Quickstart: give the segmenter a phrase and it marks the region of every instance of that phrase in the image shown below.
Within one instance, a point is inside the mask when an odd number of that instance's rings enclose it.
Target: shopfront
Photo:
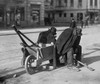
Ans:
[[[40,5],[34,4],[30,4],[30,12],[31,20],[31,24],[38,25],[40,24]]]
[[[26,10],[27,14],[26,12],[27,16],[26,14],[27,18],[25,19],[28,21],[28,25],[32,27],[35,26],[40,26],[44,25],[44,1],[42,0],[30,0],[28,3],[28,9]]]

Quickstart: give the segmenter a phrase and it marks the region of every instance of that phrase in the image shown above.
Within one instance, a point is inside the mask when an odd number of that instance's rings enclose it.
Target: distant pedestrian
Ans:
[[[89,16],[86,16],[85,21],[85,27],[87,27],[89,22]]]
[[[80,23],[81,23],[81,28],[83,28],[84,22],[82,19]]]
[[[94,23],[97,24],[98,22],[98,16],[95,16],[95,18]]]
[[[70,24],[71,29],[72,28],[76,28],[77,24],[76,26],[76,22],[73,17]]]
[[[85,27],[89,26],[88,25],[88,20],[85,20]]]
[[[15,17],[15,21],[17,26],[20,26],[21,21],[20,20],[20,14],[18,13]]]

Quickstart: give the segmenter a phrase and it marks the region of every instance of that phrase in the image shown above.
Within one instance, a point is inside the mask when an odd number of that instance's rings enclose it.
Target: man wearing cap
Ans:
[[[45,47],[47,43],[48,44],[55,44],[56,40],[56,28],[55,27],[51,27],[49,30],[41,32],[39,35],[37,42],[38,43],[40,47]],[[52,61],[54,60],[50,60],[50,63],[54,62]]]
[[[75,28],[77,25],[76,24],[76,20],[75,22],[74,18],[72,18],[70,25],[71,28]]]
[[[49,30],[41,32],[39,35],[37,42],[38,43],[43,43],[44,44],[53,42],[54,44],[56,40],[55,38],[56,36],[56,28],[55,27],[51,27]]]

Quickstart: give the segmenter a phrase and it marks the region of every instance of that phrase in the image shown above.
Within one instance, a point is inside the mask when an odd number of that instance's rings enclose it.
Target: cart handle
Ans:
[[[23,36],[24,37],[34,45],[37,47],[40,47],[37,45],[26,36],[20,31],[17,29],[15,25],[12,25],[12,29],[13,27],[15,31],[18,35],[24,44],[28,46],[28,45],[22,37]]]

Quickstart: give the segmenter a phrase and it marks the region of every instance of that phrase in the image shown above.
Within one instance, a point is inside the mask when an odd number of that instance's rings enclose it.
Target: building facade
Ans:
[[[73,18],[78,22],[82,21],[80,20],[85,20],[87,17],[88,15],[90,21],[98,20],[98,19],[100,16],[100,0],[0,0],[0,26],[3,27],[8,27],[15,23],[20,26],[24,27],[29,26],[45,25],[67,25],[68,22],[68,25],[71,19],[72,18]]]
[[[0,26],[2,27],[6,26],[4,27],[8,27],[12,25],[12,24],[16,24],[16,25],[24,27],[31,26],[44,25],[44,1],[42,0],[0,0]]]
[[[47,17],[51,19],[52,19],[52,23],[55,24],[65,25],[70,22],[71,18],[73,18],[78,22],[82,21],[80,20],[85,20],[86,17],[89,16],[89,19],[90,21],[96,17],[99,16],[100,6],[100,0],[45,0],[45,15],[46,19]]]

